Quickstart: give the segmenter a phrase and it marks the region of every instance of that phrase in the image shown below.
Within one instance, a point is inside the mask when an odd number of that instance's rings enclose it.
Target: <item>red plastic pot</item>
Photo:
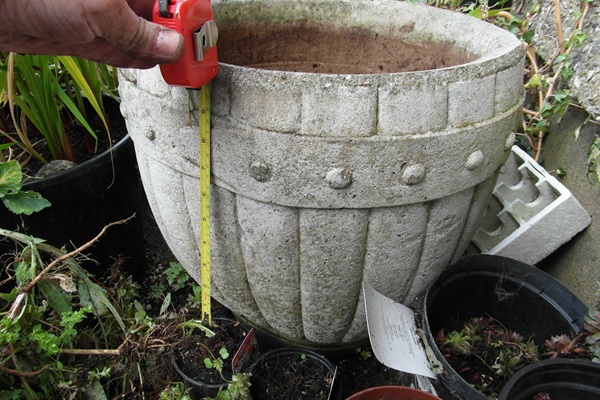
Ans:
[[[438,397],[426,392],[412,388],[400,386],[381,386],[379,387],[375,387],[364,390],[353,395],[345,400],[443,400]]]

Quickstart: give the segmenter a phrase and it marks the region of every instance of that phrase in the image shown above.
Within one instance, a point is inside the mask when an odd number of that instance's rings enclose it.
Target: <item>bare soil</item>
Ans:
[[[315,358],[298,353],[284,353],[259,360],[252,369],[252,385],[250,389],[253,398],[264,400],[301,400],[305,399],[318,400],[328,400],[335,374]]]
[[[226,27],[219,31],[219,60],[226,63],[262,69],[331,74],[364,74],[391,73],[437,69],[463,64],[472,61],[475,57],[462,49],[447,43],[429,41],[415,42],[403,38],[403,34],[392,36],[383,36],[367,30],[355,28],[351,29],[314,26],[304,22],[279,26],[267,25],[237,26],[233,29]],[[409,33],[414,26],[409,25],[399,28],[400,33]]]

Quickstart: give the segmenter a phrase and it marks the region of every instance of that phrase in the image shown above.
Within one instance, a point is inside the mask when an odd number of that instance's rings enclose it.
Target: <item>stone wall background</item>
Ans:
[[[573,194],[592,216],[592,222],[590,226],[537,265],[551,274],[568,287],[590,307],[598,301],[597,295],[600,291],[600,211],[600,184],[595,176],[589,173],[587,159],[589,149],[595,138],[600,136],[600,126],[594,121],[585,123],[589,117],[600,121],[600,1],[592,0],[581,31],[587,34],[587,39],[582,46],[574,49],[572,55],[574,75],[567,82],[572,94],[583,108],[570,107],[560,122],[552,125],[550,134],[546,138],[544,144],[544,166],[549,172],[562,166],[568,174],[560,180]],[[539,54],[546,59],[550,58],[558,51],[556,19],[554,13],[554,2],[550,0],[538,0],[541,9],[532,26],[536,33],[534,37]],[[579,15],[581,2],[577,0],[560,0],[562,24],[565,39],[569,37],[575,26]],[[523,4],[515,3],[514,8],[522,13],[529,12],[534,1],[526,0]],[[580,134],[575,138],[576,130]]]
[[[587,38],[582,47],[575,48],[572,53],[574,73],[568,82],[573,94],[588,113],[598,120],[600,119],[600,1],[592,0],[582,28],[583,32],[587,34]],[[557,25],[554,13],[554,0],[536,0],[540,7],[540,12],[533,21],[532,27],[536,32],[534,39],[538,53],[545,59],[549,59],[558,52],[559,46],[556,40],[557,36]],[[561,15],[564,40],[570,36],[576,26],[580,13],[581,0],[560,0]],[[513,8],[522,14],[528,12],[532,8],[534,1],[526,0],[522,5],[517,2]]]

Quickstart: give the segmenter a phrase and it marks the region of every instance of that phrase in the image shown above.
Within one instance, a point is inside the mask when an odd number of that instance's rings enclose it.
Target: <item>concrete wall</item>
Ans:
[[[589,306],[593,305],[596,301],[595,293],[600,287],[600,184],[594,176],[588,175],[587,157],[590,146],[596,136],[600,135],[599,125],[588,123],[581,129],[577,141],[574,137],[575,130],[585,121],[589,113],[593,118],[600,119],[600,3],[593,1],[590,6],[581,30],[588,35],[582,47],[573,48],[572,57],[574,74],[568,81],[571,93],[585,109],[571,107],[561,122],[553,126],[550,134],[545,141],[542,166],[551,171],[559,167],[566,169],[568,175],[560,180],[575,196],[592,217],[592,222],[590,226],[537,265],[551,274],[572,290]],[[556,40],[557,25],[554,13],[554,0],[535,0],[540,6],[540,11],[534,20],[532,26],[536,33],[534,38],[536,49],[542,57],[547,59],[555,55],[558,48]],[[567,39],[575,27],[582,3],[578,0],[560,0],[561,17],[564,36]],[[520,7],[521,13],[526,13],[532,8],[533,0],[526,0],[522,6],[516,3],[515,7]]]
[[[592,217],[592,222],[590,226],[541,262],[537,266],[554,276],[574,292],[587,306],[592,306],[596,300],[596,291],[600,292],[600,184],[594,174],[588,174],[587,158],[590,146],[596,136],[600,135],[600,126],[589,122],[581,129],[577,141],[574,137],[575,130],[586,120],[587,115],[585,111],[572,106],[561,123],[554,126],[544,145],[544,167],[550,171],[560,167],[566,169],[567,175],[560,180],[573,194]]]

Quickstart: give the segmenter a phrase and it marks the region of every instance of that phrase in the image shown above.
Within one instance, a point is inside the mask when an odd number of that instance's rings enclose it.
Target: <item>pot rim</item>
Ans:
[[[422,390],[414,388],[395,385],[385,385],[383,386],[371,387],[356,393],[347,398],[346,400],[350,400],[375,399],[375,397],[368,397],[373,396],[380,395],[380,392],[388,393],[392,391],[392,395],[399,394],[405,394],[412,397],[406,397],[406,399],[416,399],[418,395],[419,400],[442,400],[442,399],[432,394]]]
[[[267,351],[263,354],[253,363],[249,366],[247,371],[253,376],[256,367],[266,359],[289,355],[298,355],[302,354],[316,361],[325,367],[333,376],[330,388],[330,393],[329,400],[341,400],[342,386],[342,379],[338,373],[337,366],[332,363],[328,358],[314,351],[303,348],[295,347],[282,347]]]
[[[79,178],[98,168],[106,162],[113,162],[113,158],[117,157],[121,153],[125,152],[133,143],[128,132],[121,140],[106,150],[96,156],[77,165],[65,170],[40,179],[34,179],[26,181],[23,185],[23,189],[30,190],[34,190],[38,191],[51,186],[67,181]]]
[[[298,20],[303,16],[307,20],[313,20],[315,25],[350,26],[354,23],[358,27],[376,32],[382,26],[395,28],[412,24],[410,32],[415,31],[414,37],[403,33],[394,32],[394,36],[407,41],[430,41],[434,38],[441,43],[449,43],[474,55],[470,62],[442,68],[412,71],[365,74],[340,74],[286,71],[255,68],[220,61],[221,74],[237,75],[243,73],[247,80],[249,71],[264,79],[275,78],[286,79],[286,85],[317,80],[321,84],[328,82],[343,80],[345,85],[363,85],[366,78],[388,82],[392,80],[395,84],[409,83],[423,79],[435,83],[441,83],[462,80],[466,75],[472,79],[486,76],[497,71],[512,67],[522,59],[524,52],[521,42],[511,33],[490,23],[472,17],[447,10],[415,3],[381,0],[362,1],[352,0],[220,0],[212,2],[216,21],[221,30],[230,25],[243,24],[273,24]],[[373,15],[373,10],[378,10],[376,24],[369,19],[361,19],[362,15]],[[444,30],[429,22],[441,20],[445,22]],[[465,32],[464,27],[474,25],[471,30]],[[277,12],[289,13],[282,18]],[[247,12],[254,9],[259,10],[256,14]],[[276,22],[267,20],[271,15]],[[428,14],[431,18],[418,18]],[[267,2],[269,7],[261,6]],[[299,8],[304,6],[308,11]]]
[[[587,371],[600,377],[600,364],[586,359],[556,358],[558,359],[547,359],[525,366],[514,374],[505,384],[499,394],[499,400],[506,400],[514,386],[520,381],[524,379],[525,383],[532,379],[535,379],[536,375],[546,371],[552,374],[552,378],[558,378],[552,380],[551,384],[555,387],[556,383],[561,381],[559,374],[566,374],[562,380],[564,382],[572,382],[568,379],[570,375]],[[594,385],[586,385],[591,388]],[[599,377],[598,383],[600,383]],[[518,393],[512,393],[513,395]]]

